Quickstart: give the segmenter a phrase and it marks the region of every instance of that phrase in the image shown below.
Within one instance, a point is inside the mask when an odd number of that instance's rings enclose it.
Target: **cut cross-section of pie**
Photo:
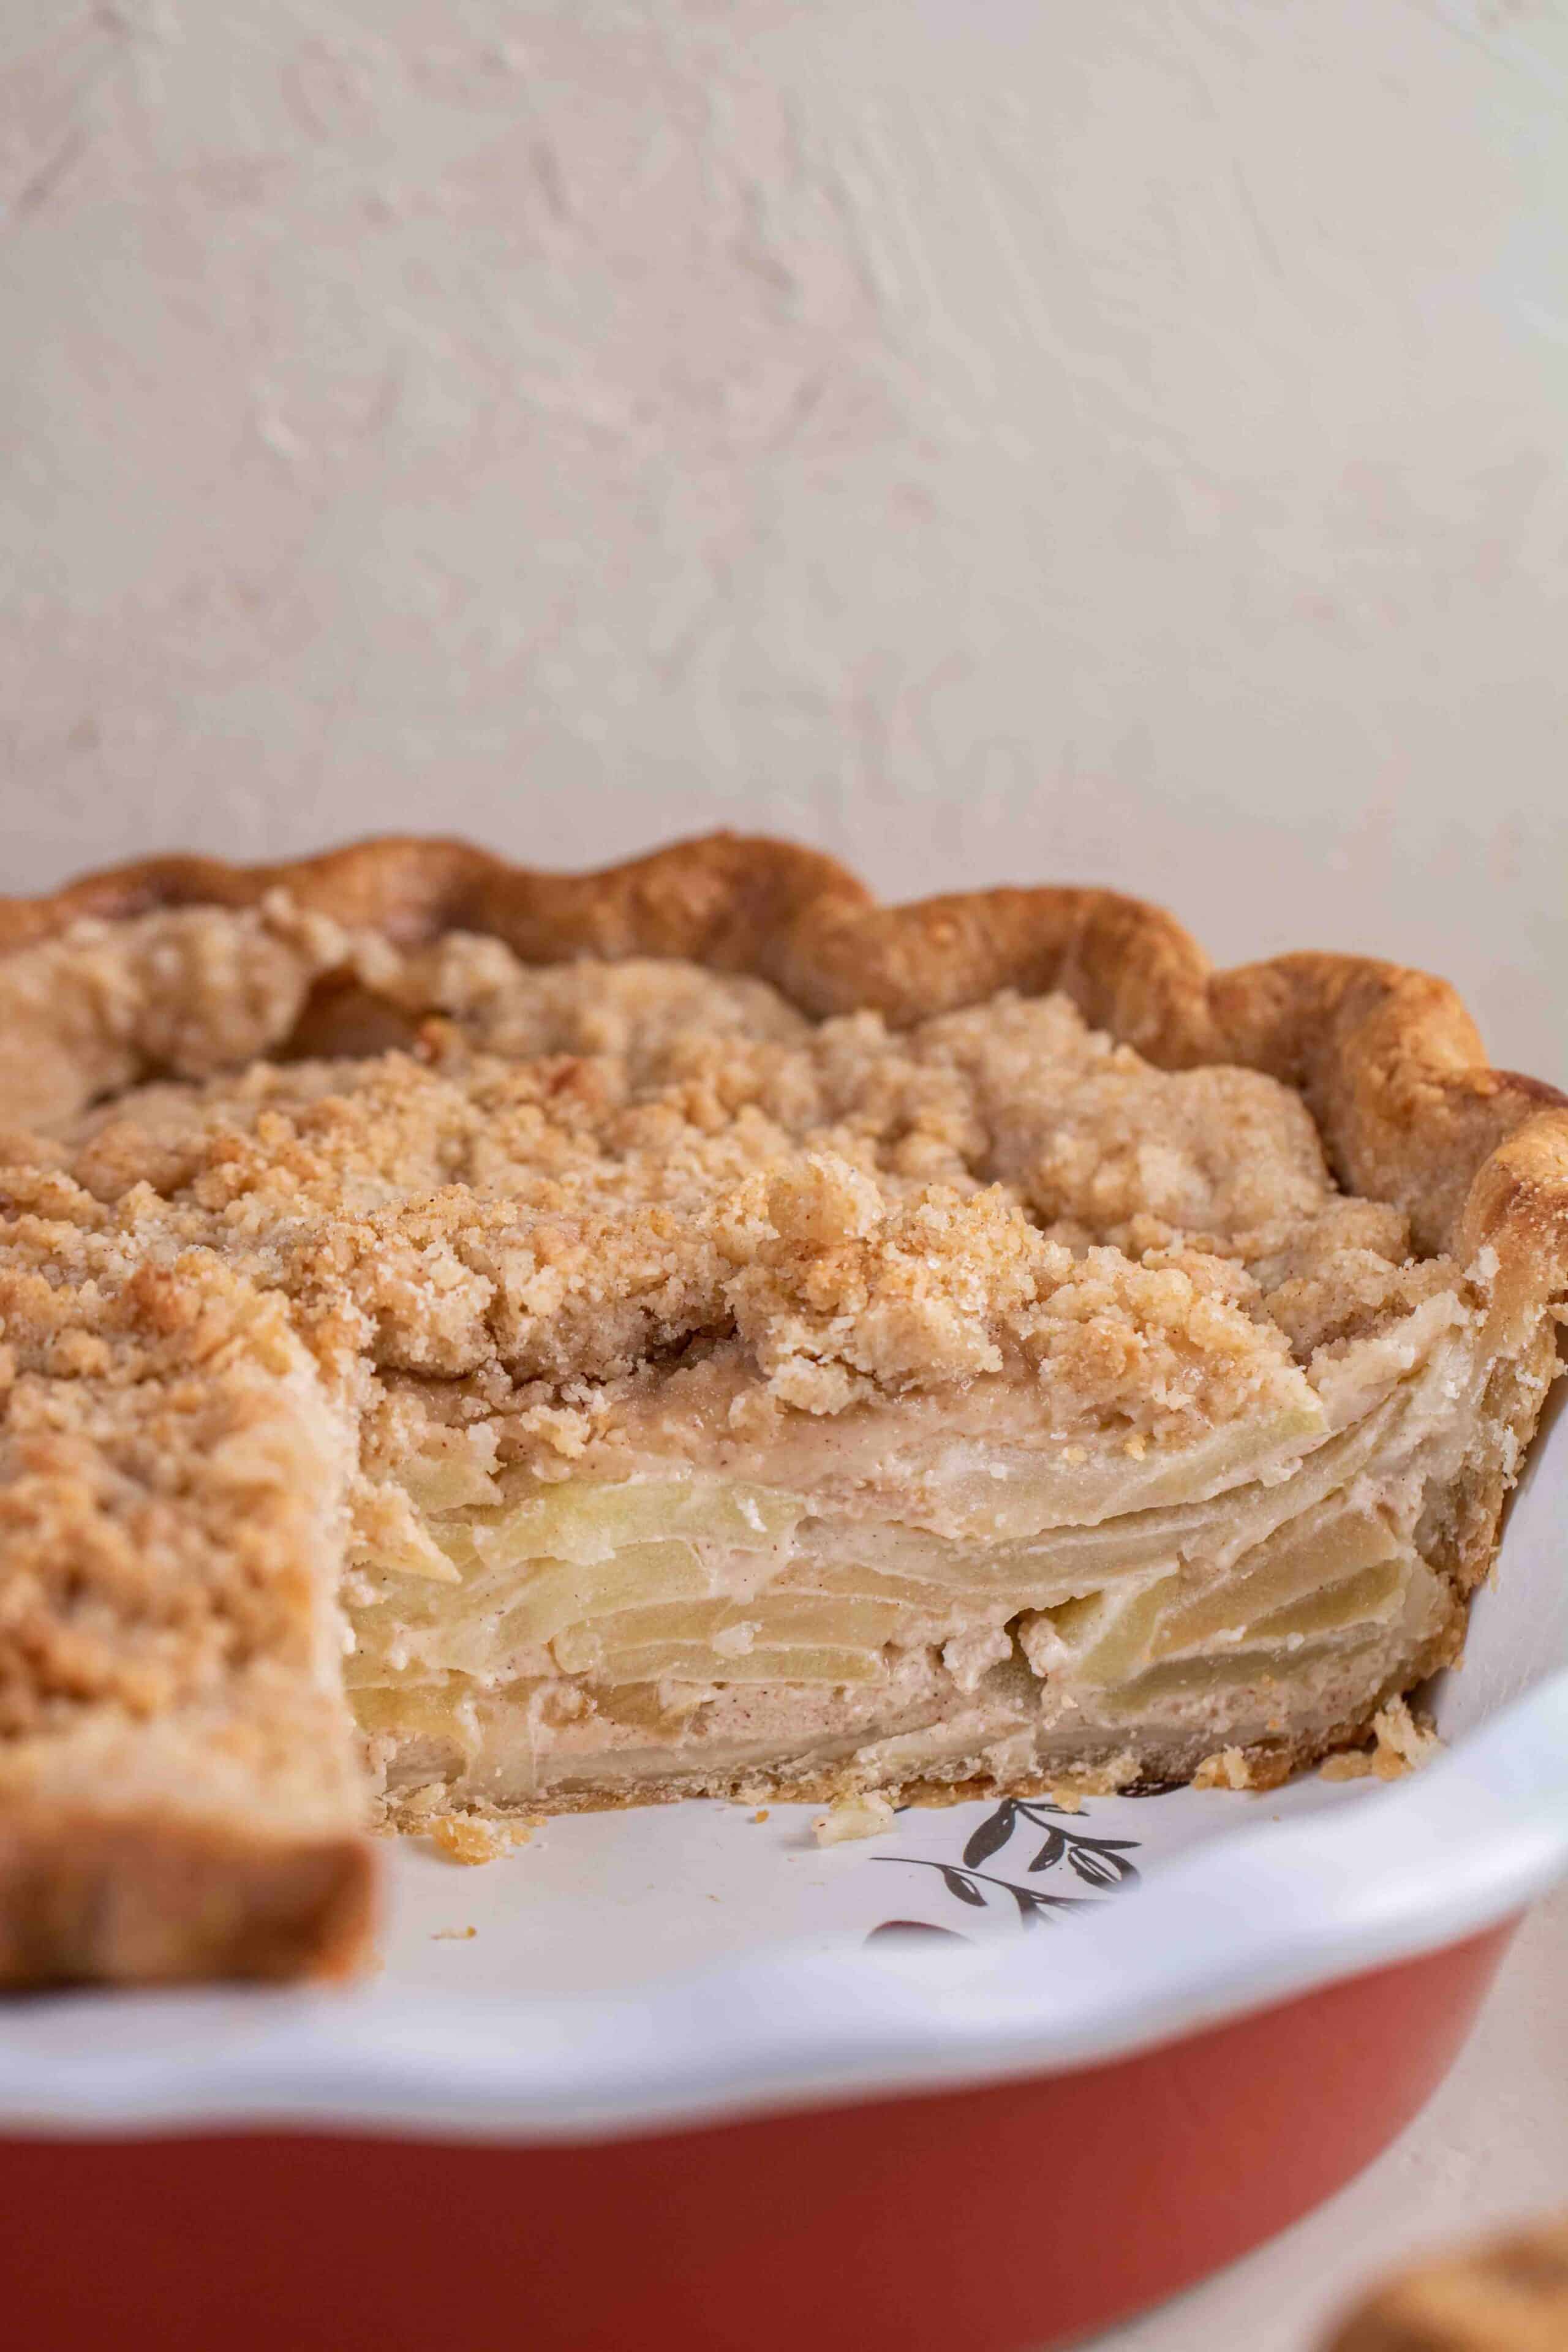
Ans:
[[[1100,893],[1005,893],[883,912],[836,867],[780,845],[712,841],[584,881],[523,876],[445,845],[377,845],[270,877],[174,866],[0,911],[6,1418],[0,1434],[0,1979],[291,1971],[351,1957],[366,1913],[362,1826],[708,1795],[1115,1789],[1206,1776],[1260,1785],[1365,1735],[1376,1710],[1450,1660],[1552,1370],[1568,1244],[1568,1116],[1550,1091],[1487,1069],[1450,993],[1394,968],[1311,957],[1215,976],[1166,918]]]

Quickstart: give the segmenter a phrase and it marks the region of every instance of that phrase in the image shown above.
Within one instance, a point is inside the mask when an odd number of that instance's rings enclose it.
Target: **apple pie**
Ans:
[[[923,1798],[1216,1780],[1261,1785],[1365,1738],[1376,1712],[1452,1659],[1551,1376],[1568,1271],[1568,1106],[1549,1088],[1491,1068],[1451,991],[1392,965],[1311,955],[1219,973],[1161,912],[1098,890],[996,891],[888,910],[825,857],[726,835],[586,877],[542,877],[449,843],[382,842],[265,872],[165,860],[0,907],[0,1981],[289,1975],[351,1966],[371,1918],[370,1826],[405,1831],[687,1795]]]

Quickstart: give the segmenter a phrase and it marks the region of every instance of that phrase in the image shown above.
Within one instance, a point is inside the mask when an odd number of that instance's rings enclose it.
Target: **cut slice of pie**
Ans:
[[[1550,1378],[1568,1270],[1568,1109],[1550,1090],[1489,1069],[1451,992],[1394,967],[1315,956],[1215,974],[1167,917],[1100,892],[998,892],[884,911],[836,866],[785,845],[716,838],[590,878],[531,876],[448,844],[380,843],[270,874],[174,863],[94,879],[46,903],[0,907],[0,1285],[6,1407],[0,1440],[0,1980],[285,1973],[351,1964],[367,1923],[366,1822],[399,1828],[690,1794],[920,1797],[1213,1779],[1259,1785],[1365,1736],[1375,1712],[1452,1658]]]

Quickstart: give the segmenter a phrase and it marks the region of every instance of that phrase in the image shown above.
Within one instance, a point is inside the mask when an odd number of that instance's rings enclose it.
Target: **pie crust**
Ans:
[[[1468,2252],[1415,2268],[1370,2297],[1336,2332],[1326,2352],[1558,2352],[1568,2340],[1568,2216],[1497,2239]]]
[[[587,877],[536,874],[455,842],[381,840],[271,868],[156,859],[0,907],[0,1087],[6,1418],[0,1429],[0,1983],[336,1972],[362,1955],[373,1908],[364,1770],[343,1697],[343,1639],[390,1659],[355,1700],[395,1824],[712,1790],[931,1799],[1164,1776],[1259,1786],[1365,1736],[1378,1708],[1452,1657],[1551,1376],[1568,1275],[1568,1100],[1487,1063],[1464,1008],[1442,982],[1371,960],[1303,954],[1219,972],[1164,912],[1101,890],[1009,888],[885,908],[833,860],[784,844],[719,835]],[[465,1696],[426,1739],[399,1692],[442,1592],[545,1525],[630,1478],[639,1517],[605,1539],[616,1573],[705,1573],[743,1517],[732,1569],[814,1531],[782,1613],[627,1605],[616,1667],[589,1612],[535,1626],[532,1738],[567,1758],[524,1789]],[[520,1045],[485,1006],[517,967],[570,967],[622,1019],[609,963],[691,965],[721,1023],[713,1050],[647,1104],[606,1102],[592,1051]],[[1267,1160],[1301,1231],[1338,1219],[1331,1283],[1275,1243],[1160,1216],[1163,1145],[1103,1102],[1194,1073],[1183,1133],[1204,1161],[1208,1127],[1242,1121],[1207,1206]],[[616,1219],[533,1248],[518,1308],[508,1188],[445,1190],[430,1100],[493,1160],[523,1065],[566,1102],[549,1135],[577,1202],[608,1182]],[[845,1699],[859,1667],[823,1633],[810,1582],[854,1595],[875,1651],[892,1591],[1035,1545],[1005,1623],[954,1619],[895,1654],[905,1713]],[[979,1160],[960,1132],[973,1102],[1008,1103],[1001,1045],[1016,1032],[1034,1053],[1048,1030],[1100,1108],[1068,1159]],[[1228,1495],[1250,1496],[1278,1678],[1203,1645],[1242,1641],[1211,1574],[1159,1549],[1184,1509],[1223,1518]],[[798,1123],[780,1176],[755,1166],[756,1107],[717,1098],[748,1052],[766,1071],[850,1065],[861,1129]],[[1267,1496],[1314,1463],[1324,1544],[1384,1631],[1343,1668],[1302,1549]],[[1013,1475],[989,1427],[1047,1388],[1059,1402],[1043,1504],[1026,1528],[972,1502]],[[1050,1585],[1040,1544],[1132,1510],[1159,1588]],[[824,1686],[816,1745],[767,1729],[769,1643],[809,1622],[789,1651]],[[516,1449],[496,1486],[428,1492],[439,1445],[491,1433],[501,1381]],[[918,1095],[940,1064],[937,1110],[866,1143],[879,1055]],[[1094,1697],[1098,1610],[1125,1679],[1166,1709],[1157,1738]],[[573,1531],[529,1537],[528,1566],[589,1585],[607,1571]],[[575,1688],[605,1689],[616,1768],[569,1727]],[[391,1207],[376,1154],[425,1149],[431,1175]],[[1081,1727],[1016,1732],[1058,1671]],[[646,1275],[598,1270],[633,1229],[659,1238]],[[908,1733],[938,1683],[965,1737]],[[1263,1701],[1322,1651],[1310,1708]],[[244,924],[159,925],[179,908],[258,910]],[[731,1727],[682,1765],[683,1720]],[[1245,1438],[1257,1473],[1199,1470]],[[423,1488],[392,1457],[416,1423]],[[315,1213],[331,1150],[342,1214]],[[1107,1206],[1111,1129],[1129,1198]],[[691,1639],[732,1665],[700,1684]],[[823,1432],[863,1466],[829,1476]],[[845,1485],[880,1496],[868,1536]],[[415,1596],[385,1642],[386,1590]],[[1399,1478],[1375,1480],[1397,1425]],[[680,1151],[701,1181],[671,1192]]]

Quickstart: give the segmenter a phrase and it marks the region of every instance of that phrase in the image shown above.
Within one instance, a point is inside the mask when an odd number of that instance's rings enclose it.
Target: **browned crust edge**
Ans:
[[[84,918],[110,922],[183,905],[252,906],[281,887],[301,907],[411,945],[458,929],[497,936],[526,962],[637,955],[672,957],[767,979],[811,1014],[873,1007],[897,1026],[1011,989],[1028,994],[1064,990],[1089,1021],[1166,1068],[1232,1062],[1265,1071],[1302,1091],[1347,1187],[1405,1209],[1422,1249],[1498,1253],[1491,1342],[1500,1354],[1519,1351],[1568,1292],[1568,1097],[1539,1081],[1491,1066],[1458,994],[1442,980],[1373,959],[1303,952],[1221,971],[1164,910],[1099,887],[996,888],[885,908],[854,875],[826,855],[777,840],[716,833],[585,875],[538,872],[450,838],[383,837],[270,866],[166,856],[89,875],[46,897],[0,898],[0,957],[58,936]],[[34,1980],[47,1938],[50,1974],[152,1981],[219,1974],[266,1978],[352,1967],[368,1932],[372,1884],[366,1848],[352,1841],[279,1847],[164,1819],[131,1822],[75,1811],[0,1824],[0,1984]],[[903,1793],[939,1802],[994,1792],[991,1784],[919,1781]],[[1251,1759],[1263,1784],[1312,1758],[1284,1750]],[[788,1795],[832,1796],[829,1774]],[[1467,1583],[1485,1569],[1480,1558],[1464,1563]]]
[[[124,1815],[72,1803],[26,1805],[0,1818],[0,1988],[99,1982],[153,1985],[219,1978],[277,1980],[349,1976],[362,1960],[374,1931],[376,1906],[375,1858],[363,1839],[277,1837],[195,1819],[173,1809]]]
[[[1430,2261],[1388,2284],[1358,2306],[1334,2334],[1325,2352],[1543,2352],[1546,2346],[1568,2343],[1568,2212],[1535,2228],[1491,2238],[1465,2252]]]
[[[0,898],[0,956],[58,935],[81,918],[113,920],[183,905],[250,906],[285,887],[299,905],[411,944],[458,929],[499,936],[526,962],[646,953],[765,977],[815,1015],[873,1006],[899,1025],[1013,988],[1028,994],[1063,989],[1091,1021],[1167,1068],[1228,1061],[1264,1070],[1304,1092],[1341,1176],[1353,1190],[1405,1207],[1424,1249],[1490,1242],[1528,1265],[1539,1296],[1568,1286],[1568,1097],[1535,1079],[1492,1067],[1457,992],[1434,977],[1374,959],[1301,952],[1220,971],[1163,909],[1097,887],[995,888],[887,908],[832,857],[784,842],[721,832],[588,874],[542,873],[448,838],[384,837],[276,865],[241,866],[186,856],[156,857],[88,876],[47,897]]]

